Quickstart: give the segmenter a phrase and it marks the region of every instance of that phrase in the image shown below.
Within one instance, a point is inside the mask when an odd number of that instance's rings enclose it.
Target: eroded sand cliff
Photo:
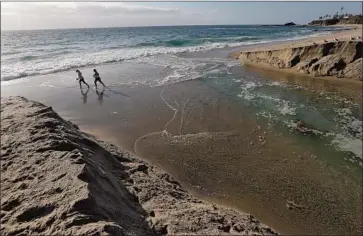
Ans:
[[[285,69],[290,69],[317,77],[326,76],[335,76],[339,78],[347,78],[359,80],[362,80],[362,42],[356,41],[339,41],[320,44],[297,47],[285,48],[274,50],[259,50],[238,52],[231,55],[243,63],[260,65],[274,68]]]

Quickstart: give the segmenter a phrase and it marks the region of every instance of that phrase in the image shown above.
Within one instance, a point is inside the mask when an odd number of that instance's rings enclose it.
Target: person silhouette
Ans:
[[[83,83],[87,85],[89,89],[89,86],[85,81],[83,76],[81,72],[77,69],[76,71],[78,75],[77,81],[78,79],[79,81],[80,88],[82,88],[81,83]]]
[[[96,69],[92,70],[94,71],[94,73],[93,77],[95,78],[94,82],[96,89],[97,87],[97,82],[100,82],[103,86],[104,88],[105,86],[103,82],[102,82],[99,74]]]
[[[89,90],[89,87],[87,87],[87,89],[84,93],[83,88],[80,88],[81,93],[83,98],[83,102],[84,104],[87,103],[87,94]]]

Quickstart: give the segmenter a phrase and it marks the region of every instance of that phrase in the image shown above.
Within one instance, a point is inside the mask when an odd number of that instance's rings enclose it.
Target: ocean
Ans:
[[[92,65],[96,65],[148,57],[163,54],[172,54],[184,52],[193,52],[204,51],[219,48],[233,47],[284,40],[290,40],[302,38],[314,35],[322,35],[340,29],[325,27],[301,27],[267,26],[235,25],[229,26],[214,25],[210,26],[185,26],[151,27],[112,28],[84,29],[44,30],[20,31],[1,31],[1,80],[5,81],[35,75],[47,74],[64,71],[75,68],[80,68]]]

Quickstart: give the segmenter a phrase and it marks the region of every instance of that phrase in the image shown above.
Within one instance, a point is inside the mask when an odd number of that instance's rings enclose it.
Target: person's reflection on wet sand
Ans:
[[[98,91],[97,87],[96,89],[96,93],[98,97],[98,100],[100,104],[100,107],[103,103],[103,97],[104,93],[104,89],[103,87],[102,91]]]
[[[83,88],[80,88],[83,99],[83,100],[84,105],[87,101],[87,94],[89,90],[89,86],[84,93]]]

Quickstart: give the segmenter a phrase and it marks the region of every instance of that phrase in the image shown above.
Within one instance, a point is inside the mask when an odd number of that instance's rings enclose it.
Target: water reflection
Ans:
[[[105,88],[103,86],[102,90],[99,91],[97,87],[96,89],[96,93],[98,97],[98,100],[101,107],[103,103],[103,101],[104,92]]]
[[[83,104],[87,103],[87,95],[89,91],[89,87],[86,87],[88,88],[84,91],[82,87],[80,89],[82,95],[83,103]]]

